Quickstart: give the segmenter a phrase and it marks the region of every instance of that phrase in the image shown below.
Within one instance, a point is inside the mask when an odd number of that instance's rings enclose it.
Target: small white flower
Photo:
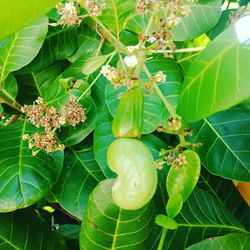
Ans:
[[[105,65],[103,66],[102,67],[101,72],[106,78],[107,76],[110,72],[110,65]]]
[[[135,52],[139,49],[139,45],[134,45],[136,46],[128,46],[127,48],[130,53],[134,53]]]
[[[131,55],[133,56],[126,56],[124,59],[125,64],[130,68],[134,68],[137,64],[138,63],[137,59],[135,55]]]
[[[156,82],[166,82],[166,74],[165,74],[161,71],[160,71],[156,74],[155,79],[156,77]]]
[[[154,43],[156,40],[157,39],[153,36],[149,37],[147,41],[150,43]]]
[[[65,11],[69,14],[77,14],[76,7],[75,7],[73,2],[66,2],[65,5]]]

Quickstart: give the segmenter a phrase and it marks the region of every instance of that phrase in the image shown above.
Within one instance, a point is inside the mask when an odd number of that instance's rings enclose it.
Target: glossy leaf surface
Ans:
[[[154,205],[151,203],[141,209],[132,211],[124,210],[116,206],[113,202],[111,197],[113,181],[111,180],[106,180],[99,183],[90,196],[86,212],[84,216],[81,231],[81,241],[80,239],[81,249],[117,249],[146,249],[147,240],[150,233],[153,222],[154,210]]]
[[[230,179],[242,181],[250,181],[250,165],[249,146],[250,122],[249,117],[250,111],[243,106],[239,106],[229,110],[221,112],[217,114],[192,125],[194,134],[192,140],[204,144],[198,150],[202,162],[207,169],[212,173]]]
[[[216,250],[223,249],[232,250],[245,249],[249,249],[250,247],[250,235],[248,234],[231,233],[224,236],[219,237],[215,237],[207,239],[201,242],[187,248],[185,249],[188,250],[202,250],[211,249]]]
[[[175,194],[181,194],[183,201],[186,201],[188,197],[189,197],[197,183],[200,175],[200,160],[198,154],[193,151],[189,150],[183,151],[183,155],[186,159],[187,163],[186,163],[179,167],[172,166],[168,174],[166,183],[167,191],[169,196],[175,196]]]
[[[196,58],[186,75],[177,110],[179,114],[181,114],[186,121],[193,122],[206,117],[214,113],[231,107],[239,103],[250,96],[249,83],[250,77],[248,64],[250,53],[250,47],[249,43],[250,39],[250,34],[246,29],[246,25],[249,23],[250,15],[246,15],[239,19],[236,23],[226,30],[219,36]]]
[[[42,0],[44,1],[36,0],[30,0],[22,1],[11,0],[7,1],[0,1],[0,31],[1,29],[0,40],[10,35],[26,25],[27,25],[50,10],[54,6],[55,6],[58,0]]]
[[[81,220],[84,212],[86,208],[89,195],[97,184],[104,178],[102,172],[94,159],[93,150],[92,148],[86,148],[83,147],[79,148],[70,148],[66,151],[64,161],[64,165],[61,174],[57,183],[53,189],[53,192],[61,206],[66,210]]]
[[[174,40],[177,41],[183,41],[192,39],[206,32],[212,28],[218,21],[220,17],[221,13],[221,1],[219,0],[211,0],[207,1],[201,0],[197,0],[199,1],[194,1],[194,3],[190,4],[189,5],[191,11],[189,15],[187,17],[181,18],[181,22],[173,29],[172,33],[174,36]]]
[[[0,83],[6,78],[9,73],[17,70],[25,66],[32,61],[39,51],[42,45],[46,35],[48,27],[48,17],[42,17],[34,22],[28,26],[20,30],[5,40],[0,48],[0,73],[1,71],[0,79]]]
[[[7,212],[26,207],[33,204],[47,194],[47,193],[56,182],[61,171],[63,158],[63,152],[59,151],[52,154],[48,154],[42,151],[36,156],[32,156],[32,152],[28,147],[28,141],[23,141],[22,136],[27,133],[30,134],[35,132],[34,126],[29,124],[25,121],[21,121],[6,127],[0,129],[0,141],[1,147],[0,151],[1,155],[0,166],[0,212]]]

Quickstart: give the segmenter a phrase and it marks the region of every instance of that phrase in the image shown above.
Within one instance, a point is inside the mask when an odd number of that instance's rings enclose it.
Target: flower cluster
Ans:
[[[195,0],[171,0],[167,1],[161,0],[137,0],[137,12],[140,14],[144,14],[151,13],[153,20],[153,31],[146,39],[149,43],[154,44],[154,49],[161,49],[165,51],[168,47],[173,53],[176,47],[173,41],[173,36],[170,31],[179,24],[181,20],[181,17],[187,17],[190,13],[190,9],[187,4],[191,3]],[[170,54],[165,53],[165,56],[171,56],[171,52]]]
[[[175,152],[172,152],[170,153],[165,157],[168,165],[177,167],[178,168],[184,165],[185,164],[187,164],[187,161],[185,155],[181,154],[183,153],[178,154],[178,156],[176,156]]]
[[[158,82],[166,82],[166,78],[167,78],[166,74],[165,74],[161,71],[159,71],[155,76],[155,81]]]
[[[182,120],[181,122],[182,118],[180,116],[176,115],[175,117],[170,117],[168,120],[168,130],[177,132],[181,129],[182,125]]]
[[[124,64],[124,65],[123,69],[119,69],[114,67],[109,66],[111,65],[106,65],[102,66],[101,72],[107,79],[109,81],[113,84],[115,88],[122,86],[126,86],[130,89],[138,79],[133,75],[135,69],[138,63],[137,56],[133,55],[129,55],[131,56],[125,56],[122,63]],[[130,46],[132,47],[127,49],[133,51],[133,47],[137,47],[135,46]]]
[[[56,7],[58,12],[61,17],[59,21],[57,22],[61,25],[66,26],[70,26],[79,25],[82,21],[81,17],[79,15],[79,10],[78,3],[73,0],[68,0],[65,4],[61,3],[57,4],[57,6]]]
[[[59,150],[63,150],[64,146],[57,141],[56,136],[56,130],[68,122],[70,125],[75,126],[79,123],[86,121],[86,118],[83,107],[77,103],[77,98],[74,96],[70,96],[69,102],[61,106],[60,111],[53,107],[49,107],[40,96],[32,105],[24,105],[21,110],[27,117],[29,122],[30,122],[38,128],[44,127],[44,131],[41,133],[36,133],[32,135],[24,134],[23,139],[29,141],[29,148],[32,149],[34,155],[42,149],[48,152],[53,152]]]
[[[85,7],[88,12],[90,16],[101,16],[103,10],[105,9],[106,5],[105,0],[86,0],[85,3]]]

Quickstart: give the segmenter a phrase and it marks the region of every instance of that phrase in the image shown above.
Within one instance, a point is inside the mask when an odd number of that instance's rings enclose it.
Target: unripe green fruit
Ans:
[[[146,146],[140,141],[136,139],[120,138],[112,142],[108,149],[107,156],[107,161],[110,169],[117,173],[118,176],[113,186],[112,191],[112,197],[115,204],[124,209],[134,210],[142,207],[148,203],[151,199],[156,191],[157,183],[157,172],[152,155]]]

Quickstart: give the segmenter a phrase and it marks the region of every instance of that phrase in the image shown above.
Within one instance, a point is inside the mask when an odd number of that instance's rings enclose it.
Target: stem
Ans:
[[[164,242],[166,237],[167,231],[167,230],[165,227],[162,232],[159,244],[157,250],[162,250],[163,248]]]
[[[110,30],[106,28],[106,26],[101,23],[98,18],[94,17],[92,17],[95,22],[101,27],[101,30],[99,30],[99,33],[114,46],[117,52],[127,53],[127,47],[122,43],[120,41],[117,37],[114,36],[112,32],[110,32]]]
[[[173,51],[171,50],[151,50],[152,53],[167,53],[165,52],[170,53],[187,53],[201,51],[205,49],[207,47],[203,46],[200,46],[202,47],[187,48],[177,49]]]
[[[154,90],[155,90],[162,101],[170,114],[171,117],[175,116],[176,114],[174,109],[172,105],[167,101],[165,97],[162,93],[160,89],[156,83],[153,83],[153,86]],[[146,73],[149,78],[152,78],[151,74],[146,66],[147,65],[144,65],[144,69]]]
[[[177,60],[177,63],[180,63],[188,60],[200,54],[198,51],[197,53],[193,54],[192,54],[189,56],[183,58],[179,60]]]
[[[101,71],[99,73],[93,81],[88,87],[82,94],[79,98],[78,96],[77,102],[78,101],[89,91],[99,78],[102,74]],[[113,52],[105,65],[108,65],[113,58],[115,56],[116,52]]]
[[[1,89],[0,92],[0,98],[3,102],[4,103],[20,112],[21,112],[21,105],[14,99],[3,89]]]
[[[174,109],[171,104],[167,101],[165,97],[162,93],[160,89],[156,83],[155,84],[154,82],[153,87],[156,91],[159,96],[167,109],[170,114],[171,117],[175,116],[175,114],[176,114]]]

